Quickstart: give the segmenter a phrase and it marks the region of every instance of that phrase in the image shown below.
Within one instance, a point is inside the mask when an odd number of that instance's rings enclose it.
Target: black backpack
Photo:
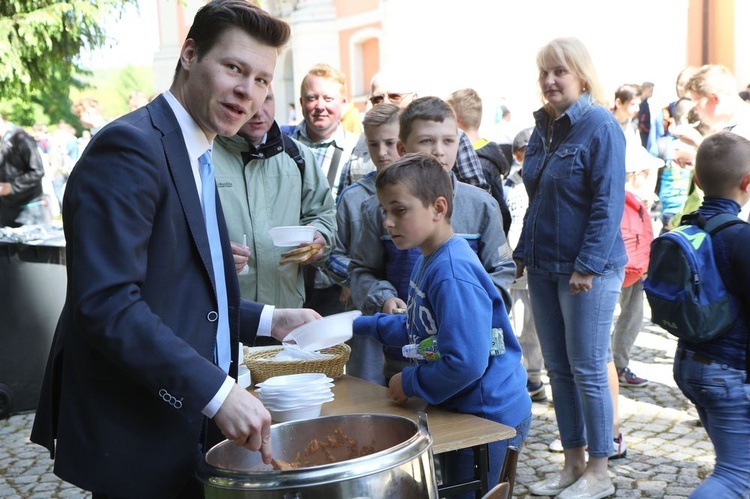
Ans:
[[[285,134],[281,134],[282,138],[284,150],[286,154],[292,158],[296,164],[300,172],[301,177],[304,182],[305,162],[301,155],[300,151],[296,143],[290,137]]]

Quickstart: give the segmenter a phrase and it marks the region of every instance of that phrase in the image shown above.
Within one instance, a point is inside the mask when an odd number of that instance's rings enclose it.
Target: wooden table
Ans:
[[[385,387],[345,375],[335,381],[333,389],[335,400],[323,405],[321,415],[364,414],[385,414],[403,416],[417,422],[417,411],[424,411],[428,416],[428,427],[433,439],[433,453],[437,454],[472,447],[477,467],[477,475],[473,481],[462,484],[450,484],[439,487],[441,496],[451,495],[472,490],[478,491],[478,498],[492,487],[488,483],[488,459],[487,444],[497,441],[511,438],[516,435],[514,428],[473,415],[457,413],[435,406],[428,405],[423,399],[410,398],[406,405],[400,406],[391,400]]]

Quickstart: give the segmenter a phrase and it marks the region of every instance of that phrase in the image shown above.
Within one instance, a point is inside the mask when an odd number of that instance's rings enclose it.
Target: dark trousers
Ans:
[[[341,291],[341,287],[337,285],[333,285],[327,288],[315,288],[311,289],[307,296],[304,307],[313,309],[322,316],[326,316],[344,312],[345,310],[345,304],[341,303],[339,299]]]

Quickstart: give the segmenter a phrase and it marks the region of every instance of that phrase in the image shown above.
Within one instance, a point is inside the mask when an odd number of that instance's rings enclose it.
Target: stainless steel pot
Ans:
[[[198,476],[204,485],[205,499],[263,498],[268,499],[347,499],[360,498],[383,499],[396,497],[403,498],[438,498],[431,446],[432,440],[427,428],[426,414],[419,413],[419,425],[405,417],[379,414],[339,415],[272,425],[271,430],[273,455],[275,459],[291,462],[302,461],[307,467],[285,471],[273,470],[271,466],[263,464],[259,453],[249,451],[228,440],[211,448],[198,469]],[[323,441],[329,436],[337,434],[353,439],[355,443],[312,453],[310,444],[313,439]],[[344,460],[328,464],[326,452],[336,454],[335,458]],[[356,455],[369,454],[347,459],[352,453]]]

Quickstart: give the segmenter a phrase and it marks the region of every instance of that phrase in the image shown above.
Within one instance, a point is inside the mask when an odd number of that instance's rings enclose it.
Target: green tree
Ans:
[[[39,105],[43,108],[46,115],[53,119],[63,118],[69,115],[69,88],[80,84],[78,78],[87,72],[79,65],[79,54],[84,47],[90,50],[101,47],[106,41],[103,20],[113,16],[120,17],[127,3],[134,3],[138,0],[2,0],[0,4],[0,95],[0,102],[4,102],[7,108],[12,101],[13,110],[4,109],[11,117],[28,119],[39,114]]]

